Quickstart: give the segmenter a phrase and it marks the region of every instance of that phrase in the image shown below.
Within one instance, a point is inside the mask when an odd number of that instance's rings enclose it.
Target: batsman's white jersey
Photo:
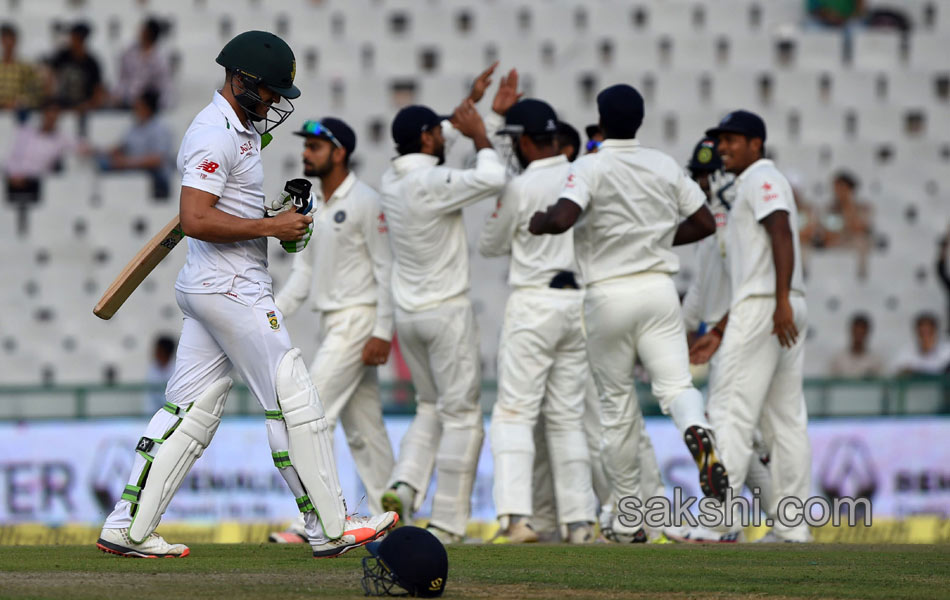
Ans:
[[[582,322],[583,291],[579,289],[556,289],[561,278],[576,271],[572,235],[534,236],[527,229],[533,213],[546,209],[561,188],[570,168],[566,157],[559,155],[531,162],[523,173],[510,181],[480,235],[479,250],[485,256],[511,255],[509,282],[514,289],[507,302],[498,358],[498,396],[492,413],[491,440],[495,463],[494,498],[498,515],[532,515],[532,472],[535,454],[533,431],[542,407],[560,524],[593,521],[591,465],[583,428],[585,389],[589,374]]]
[[[793,496],[805,500],[809,495],[811,455],[807,429],[807,414],[803,390],[803,352],[807,326],[807,315],[802,276],[795,201],[789,183],[770,160],[762,159],[749,166],[736,180],[736,198],[731,211],[727,235],[727,252],[732,292],[732,301],[728,322],[718,355],[717,374],[711,385],[710,403],[717,407],[710,415],[717,432],[723,461],[729,472],[731,486],[737,495],[746,481],[748,466],[753,456],[753,435],[757,426],[761,426],[764,439],[771,452],[772,477],[774,496],[767,511],[774,515],[778,499]],[[772,331],[775,306],[775,272],[770,238],[761,221],[775,211],[786,211],[792,232],[795,264],[792,277],[790,299],[799,336],[793,347],[784,349]],[[772,529],[780,538],[802,540],[810,538],[807,526],[789,527],[779,523]]]
[[[210,243],[188,238],[188,256],[176,282],[176,297],[184,316],[175,369],[166,389],[166,405],[153,416],[138,449],[153,448],[137,453],[127,491],[107,519],[104,528],[123,528],[132,524],[136,498],[147,486],[165,482],[148,482],[146,465],[162,452],[160,441],[172,434],[189,405],[235,368],[266,412],[268,438],[275,462],[301,507],[310,506],[305,515],[307,533],[313,538],[325,538],[309,492],[323,519],[342,522],[346,514],[332,456],[318,457],[327,479],[325,488],[306,490],[301,480],[309,478],[291,464],[288,428],[282,417],[280,400],[309,403],[310,426],[319,427],[323,411],[312,385],[290,397],[278,398],[278,387],[294,387],[277,373],[284,363],[289,372],[295,352],[274,301],[266,260],[267,238],[234,243]],[[264,217],[263,171],[260,154],[260,137],[254,129],[243,125],[228,102],[216,92],[210,105],[200,112],[186,131],[178,157],[183,187],[192,187],[218,196],[217,209],[242,218]]]
[[[381,513],[380,501],[394,466],[393,452],[383,420],[376,367],[364,365],[362,357],[363,348],[371,337],[391,341],[393,331],[393,311],[390,281],[392,260],[385,219],[381,210],[378,193],[350,173],[326,202],[320,197],[320,207],[314,217],[313,238],[306,248],[295,256],[290,276],[276,298],[276,305],[284,315],[293,314],[310,296],[313,310],[320,315],[320,345],[309,369],[332,428],[339,419],[343,426],[356,466],[367,492],[370,512]]]
[[[678,270],[678,259],[671,246],[678,223],[702,208],[706,198],[699,186],[687,177],[674,159],[658,151],[642,147],[637,140],[607,139],[597,153],[586,155],[575,161],[560,196],[576,203],[584,211],[575,227],[575,247],[581,275],[587,287],[584,308],[590,364],[601,395],[605,468],[618,496],[641,496],[639,466],[634,460],[640,445],[643,418],[635,397],[634,363],[638,355],[651,375],[653,393],[665,413],[671,415],[681,434],[694,425],[706,426],[702,395],[693,387],[688,364],[688,352],[678,295],[670,275]]]
[[[479,150],[474,169],[460,170],[437,165],[438,157],[422,154],[409,154],[397,157],[382,178],[381,201],[390,232],[393,255],[392,287],[396,306],[395,317],[399,343],[417,391],[417,415],[402,441],[391,483],[404,482],[416,490],[415,509],[422,503],[435,464],[439,473],[430,524],[452,533],[463,536],[470,511],[470,498],[483,435],[481,411],[478,402],[480,382],[480,361],[477,329],[471,304],[466,294],[469,288],[468,249],[461,208],[498,194],[505,183],[505,169],[494,149]]]

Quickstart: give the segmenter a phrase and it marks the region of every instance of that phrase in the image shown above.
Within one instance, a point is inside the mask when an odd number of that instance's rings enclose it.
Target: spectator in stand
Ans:
[[[858,180],[851,174],[840,170],[833,179],[833,196],[830,206],[820,215],[820,227],[813,237],[816,246],[827,248],[852,248],[858,253],[858,275],[862,280],[867,275],[867,260],[871,245],[872,213],[870,206],[857,200],[855,193],[858,187]]]
[[[116,106],[122,108],[132,108],[136,100],[148,89],[158,90],[160,99],[159,106],[164,109],[171,105],[173,89],[171,61],[169,55],[157,44],[169,28],[168,23],[155,17],[150,17],[142,25],[137,42],[130,47],[120,56],[118,76],[113,94],[113,101]]]
[[[55,101],[47,101],[40,114],[40,124],[36,126],[26,122],[20,125],[14,134],[14,138],[11,154],[3,167],[6,181],[7,200],[19,210],[18,227],[21,236],[28,231],[27,214],[29,206],[39,201],[41,189],[41,181],[44,176],[60,169],[63,158],[76,147],[75,139],[57,129],[61,108]]]
[[[834,377],[864,378],[881,376],[884,372],[884,363],[881,357],[869,349],[868,345],[871,329],[871,319],[867,314],[857,313],[851,318],[849,346],[831,360],[830,375]]]
[[[895,364],[895,369],[898,375],[902,376],[919,375],[937,375],[945,373],[950,365],[950,344],[939,339],[938,319],[933,313],[923,312],[916,317],[914,323],[916,342],[912,347],[907,348],[899,354]]]
[[[0,27],[0,109],[9,110],[17,110],[34,108],[41,104],[46,90],[44,73],[36,66],[20,60],[15,52],[18,41],[18,31],[12,23],[2,23]]]
[[[805,8],[807,15],[805,24],[806,28],[832,28],[841,30],[843,37],[842,56],[845,61],[850,61],[852,56],[853,38],[854,30],[862,25],[866,11],[864,0],[805,0]]]
[[[174,371],[176,344],[175,339],[167,335],[160,335],[155,342],[152,360],[148,367],[146,375],[146,382],[148,386],[146,397],[145,413],[151,415],[163,407],[166,402],[165,393],[165,388]]]
[[[77,22],[70,28],[68,45],[58,50],[48,62],[53,75],[54,97],[66,108],[73,109],[83,113],[103,106],[107,97],[102,79],[99,61],[87,51],[86,41],[91,32],[90,26],[83,22]]]
[[[107,152],[101,152],[96,155],[98,166],[103,171],[121,171],[138,170],[145,171],[152,177],[152,193],[155,198],[167,199],[170,194],[170,175],[174,165],[173,142],[171,130],[158,116],[159,94],[153,90],[146,90],[132,104],[135,120],[131,128],[126,132],[118,145]]]
[[[948,333],[950,333],[950,269],[948,269],[948,247],[950,247],[950,227],[947,232],[938,243],[938,258],[936,267],[938,276],[944,287],[947,295],[948,308],[947,315]]]

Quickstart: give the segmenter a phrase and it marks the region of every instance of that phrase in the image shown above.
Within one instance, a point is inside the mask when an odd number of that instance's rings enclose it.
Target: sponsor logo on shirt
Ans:
[[[334,221],[339,224],[344,222],[346,218],[346,214],[345,211],[341,210],[337,212],[336,212],[334,216]]]
[[[574,178],[575,180],[575,175],[572,173],[568,175],[567,182],[565,186],[567,188],[571,188],[575,187]]]
[[[491,215],[491,218],[497,218],[498,216],[498,212],[501,208],[502,206],[502,202],[500,197],[496,200],[496,205],[495,209]]]
[[[388,233],[388,225],[387,227],[385,216],[383,212],[380,212],[377,218],[377,225],[378,233]]]
[[[773,200],[779,197],[779,194],[771,192],[773,186],[770,183],[766,182],[762,185],[762,189],[764,193],[763,200],[766,202]]]
[[[268,311],[266,314],[269,324],[272,330],[278,331],[280,327],[275,311]]]
[[[209,160],[203,160],[196,168],[200,170],[204,171],[208,173],[214,173],[218,169],[220,165],[216,163]]]
[[[253,145],[253,141],[249,140],[244,143],[240,146],[240,154],[242,155],[253,150],[254,146]]]

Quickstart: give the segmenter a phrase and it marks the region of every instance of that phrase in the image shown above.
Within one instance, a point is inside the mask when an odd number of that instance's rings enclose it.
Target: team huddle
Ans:
[[[463,208],[483,201],[496,204],[476,243],[483,256],[510,256],[509,286],[498,359],[498,393],[488,433],[495,464],[493,492],[501,541],[590,543],[597,523],[609,542],[643,542],[663,534],[674,539],[735,541],[742,529],[656,531],[628,524],[617,509],[622,499],[663,496],[663,484],[636,397],[634,368],[638,359],[648,373],[654,395],[695,459],[702,494],[719,500],[748,486],[773,516],[780,497],[808,497],[810,455],[801,375],[806,314],[794,199],[786,179],[764,155],[765,125],[755,114],[735,110],[707,132],[685,169],[673,157],[641,145],[635,136],[644,118],[644,99],[630,85],[613,85],[597,94],[600,140],[579,157],[579,135],[543,100],[521,98],[514,69],[503,78],[484,119],[475,107],[491,83],[494,65],[476,79],[469,96],[448,116],[419,105],[401,109],[391,124],[397,154],[376,190],[348,170],[357,136],[345,122],[329,117],[302,124],[304,176],[320,180],[308,200],[286,193],[265,200],[261,152],[274,128],[289,117],[295,97],[293,52],[280,38],[265,32],[245,32],[228,43],[218,56],[227,80],[186,131],[177,160],[182,177],[180,217],[189,252],[174,288],[184,319],[174,374],[166,390],[166,406],[153,417],[138,445],[129,483],[101,531],[99,549],[124,556],[187,556],[187,546],[168,543],[154,530],[180,483],[215,434],[231,384],[228,372],[236,368],[264,409],[272,456],[302,512],[299,524],[271,540],[309,542],[315,557],[334,557],[379,538],[420,509],[434,472],[437,476],[428,532],[445,545],[464,540],[483,432],[478,332],[472,305]],[[416,392],[416,414],[395,458],[383,422],[376,371],[387,359],[395,332]],[[332,448],[332,431],[340,420],[374,517],[347,515]],[[282,321],[306,303],[320,315],[320,345],[309,369]],[[672,246],[697,243],[701,268],[682,305],[672,278],[680,265]],[[267,268],[267,236],[295,255],[290,279],[276,291]],[[446,148],[464,136],[475,146],[471,169],[444,167]],[[809,541],[808,526],[787,526],[779,519],[769,536],[776,541]],[[692,382],[690,362],[710,364],[708,404]]]

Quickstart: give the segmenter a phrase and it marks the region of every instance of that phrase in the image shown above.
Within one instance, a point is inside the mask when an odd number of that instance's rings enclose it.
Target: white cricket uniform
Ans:
[[[798,234],[797,213],[791,186],[770,160],[762,159],[752,164],[736,180],[736,198],[730,213],[726,249],[732,297],[728,323],[719,351],[718,373],[712,384],[709,401],[718,407],[710,416],[716,429],[721,457],[729,473],[729,482],[735,494],[742,490],[753,453],[753,434],[757,426],[761,426],[764,439],[770,448],[774,497],[766,512],[774,515],[778,499],[794,496],[804,501],[809,495],[811,455],[807,429],[807,414],[803,389],[803,356],[807,318]],[[775,305],[775,272],[770,238],[761,221],[775,211],[787,211],[794,248],[794,267],[791,284],[790,301],[799,335],[793,348],[783,348],[772,331]],[[777,523],[772,530],[782,539],[809,540],[808,525],[792,528]]]
[[[587,286],[584,314],[590,363],[602,403],[603,455],[606,470],[618,496],[641,496],[640,465],[635,460],[640,444],[642,417],[635,395],[634,364],[638,355],[652,377],[652,390],[664,412],[671,415],[681,434],[691,425],[705,425],[701,395],[692,385],[688,363],[688,351],[678,296],[671,275],[679,269],[678,259],[671,246],[679,222],[704,207],[705,195],[672,158],[656,150],[642,147],[637,140],[606,139],[598,153],[586,155],[575,161],[560,196],[576,203],[584,211],[575,227],[575,250],[581,274]]]
[[[718,226],[715,235],[703,239],[696,244],[697,263],[697,275],[692,281],[683,300],[684,321],[687,331],[696,331],[701,323],[705,323],[709,329],[713,327],[728,313],[731,299],[731,288],[727,266],[726,250],[729,212],[735,196],[735,186],[733,180],[724,190],[725,201],[714,195],[709,206]],[[768,453],[758,429],[753,433],[756,450],[750,458],[746,483],[751,491],[757,489],[763,506],[768,506],[772,500],[771,483],[768,468],[760,458]],[[719,374],[719,352],[710,359],[707,380],[710,389]],[[714,426],[719,420],[715,411],[726,409],[723,402],[713,403],[710,398],[706,408],[710,421]]]
[[[189,238],[187,258],[175,284],[177,300],[184,316],[174,372],[166,388],[166,408],[155,413],[146,429],[145,438],[162,438],[177,420],[176,408],[185,409],[214,382],[236,368],[261,406],[270,414],[279,413],[275,377],[279,362],[292,347],[280,313],[274,302],[271,277],[267,269],[267,238],[230,243],[211,243]],[[201,190],[218,196],[217,209],[241,218],[263,218],[264,212],[263,169],[260,154],[260,137],[256,131],[243,125],[227,101],[216,91],[211,103],[195,117],[184,136],[178,156],[178,167],[182,177],[182,186]],[[287,454],[289,447],[287,430],[283,420],[268,418],[266,423],[271,452]],[[105,528],[127,528],[131,524],[130,502],[120,500],[106,521]],[[293,466],[278,468],[296,497],[307,495]],[[306,513],[308,535],[319,537],[323,534],[315,512]],[[135,486],[145,460],[136,454],[130,485]]]
[[[320,315],[320,344],[310,370],[331,427],[339,420],[343,426],[356,467],[367,493],[370,513],[381,513],[380,501],[394,466],[393,452],[383,420],[376,367],[364,365],[361,353],[370,338],[392,340],[393,324],[390,278],[392,261],[385,219],[380,207],[378,193],[350,173],[326,202],[321,196],[318,210],[314,217],[312,240],[304,250],[295,256],[290,276],[276,298],[276,305],[285,316],[293,314],[310,296],[313,310]]]
[[[437,165],[438,157],[416,153],[396,157],[382,178],[381,202],[390,233],[390,242],[393,252],[392,287],[395,304],[396,329],[403,355],[411,372],[417,395],[417,414],[402,441],[391,483],[403,482],[416,489],[415,509],[422,503],[434,465],[438,468],[438,478],[430,523],[449,532],[463,536],[470,511],[470,499],[483,435],[481,410],[478,401],[480,382],[480,361],[477,326],[467,292],[469,288],[468,246],[462,219],[462,207],[496,195],[505,184],[505,169],[494,149],[479,150],[474,169],[459,170]]]
[[[565,182],[570,163],[561,155],[530,162],[524,173],[510,180],[486,224],[479,240],[479,251],[486,257],[510,255],[509,282],[513,290],[507,302],[498,358],[498,395],[492,413],[491,438],[495,464],[494,499],[498,515],[532,515],[532,472],[535,453],[533,431],[542,407],[560,524],[593,521],[591,467],[583,425],[585,385],[589,376],[582,322],[583,290],[550,287],[559,274],[576,271],[572,235],[534,236],[527,229],[534,212],[545,210]]]

